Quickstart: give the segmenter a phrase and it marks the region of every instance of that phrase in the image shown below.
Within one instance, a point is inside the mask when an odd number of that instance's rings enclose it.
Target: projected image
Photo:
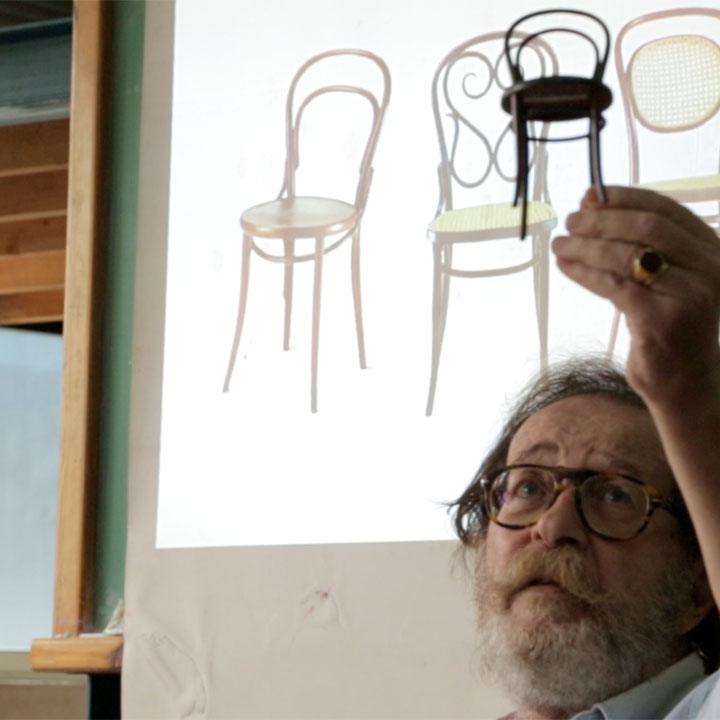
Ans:
[[[531,8],[519,0],[492,7],[460,0],[412,6],[412,31],[405,1],[370,0],[353,8],[315,0],[302,4],[276,0],[251,10],[232,0],[213,0],[211,11],[192,0],[176,1],[170,202],[157,543],[159,547],[225,546],[434,540],[453,537],[444,504],[460,494],[491,441],[506,403],[545,362],[580,351],[627,353],[627,336],[610,305],[573,284],[556,270],[548,245],[590,184],[587,139],[532,148],[528,186],[528,239],[519,240],[519,208],[507,210],[515,191],[515,141],[499,98],[510,80],[500,54],[505,29]],[[632,164],[617,72],[608,66],[604,79],[616,99],[604,115],[601,167],[605,184],[629,182]],[[667,131],[650,140],[654,179],[678,177],[686,160],[690,176],[717,173],[717,154],[706,153],[708,140],[681,138],[682,150],[667,152]],[[625,5],[608,4],[602,17],[614,39],[630,19]],[[547,42],[562,64],[568,50],[560,39]],[[658,9],[643,0],[632,13]]]

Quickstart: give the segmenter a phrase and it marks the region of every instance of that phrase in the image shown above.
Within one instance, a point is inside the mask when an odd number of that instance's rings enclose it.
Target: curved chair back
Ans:
[[[288,94],[286,106],[286,138],[287,152],[284,184],[279,197],[294,197],[296,193],[296,174],[300,161],[300,136],[303,117],[311,103],[329,95],[358,96],[368,102],[371,109],[372,118],[361,159],[354,203],[360,215],[364,209],[372,177],[372,160],[390,96],[391,86],[390,74],[386,63],[379,57],[368,51],[359,49],[335,49],[313,56],[300,67],[293,78]],[[375,72],[345,73],[350,70],[350,62],[354,59],[356,65],[365,65],[364,71],[370,70]],[[323,80],[306,88],[303,82],[312,74],[313,79]],[[327,78],[338,78],[339,82],[330,82]]]
[[[673,133],[698,128],[719,115],[720,107],[720,10],[709,8],[683,8],[646,14],[627,23],[618,34],[615,50],[615,61],[623,102],[630,153],[630,183],[640,182],[638,125],[657,133]],[[682,19],[683,23],[689,20],[697,20],[695,31],[679,32],[672,26]]]
[[[542,35],[555,34],[568,34],[580,37],[587,41],[594,50],[595,56],[594,68],[591,79],[601,84],[609,54],[610,44],[610,35],[607,26],[598,18],[591,13],[579,10],[561,9],[551,9],[532,12],[523,16],[513,23],[507,32],[507,36],[504,52],[513,77],[513,84],[535,79],[528,76],[526,65],[523,61],[523,55],[526,45]],[[578,27],[552,27],[533,32],[526,32],[525,40],[518,44],[512,43],[512,38],[516,36],[521,25],[528,24],[538,17],[548,15],[572,15],[586,18],[590,21],[589,25],[598,31],[595,38],[589,32]],[[598,44],[597,39],[602,41],[602,45]]]

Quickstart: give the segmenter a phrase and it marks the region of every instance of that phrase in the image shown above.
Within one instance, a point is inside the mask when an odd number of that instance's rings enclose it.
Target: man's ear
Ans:
[[[707,615],[713,607],[715,603],[704,566],[700,565],[694,580],[690,597],[690,604],[685,608],[678,620],[678,628],[681,635],[686,635],[694,629]]]

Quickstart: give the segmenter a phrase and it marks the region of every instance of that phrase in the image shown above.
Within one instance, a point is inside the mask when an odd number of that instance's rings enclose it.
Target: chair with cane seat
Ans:
[[[438,169],[439,201],[434,218],[427,228],[433,248],[432,339],[430,380],[425,415],[432,415],[449,303],[451,278],[477,278],[499,276],[532,269],[541,363],[544,368],[547,360],[548,268],[548,244],[551,230],[557,223],[556,215],[549,203],[546,185],[546,152],[544,144],[530,140],[533,153],[527,165],[532,174],[532,199],[527,205],[527,232],[532,237],[523,260],[486,267],[468,267],[458,262],[456,249],[462,246],[517,238],[523,212],[511,202],[493,202],[493,184],[500,187],[496,198],[506,197],[507,183],[515,183],[513,150],[515,146],[511,124],[497,111],[502,93],[511,83],[503,57],[504,32],[493,32],[469,39],[449,52],[439,65],[432,82],[432,104],[440,151],[440,163]],[[528,44],[528,54],[533,54],[540,73],[553,74],[557,69],[556,57],[547,43],[540,40]],[[538,127],[539,138],[544,136],[545,127]]]
[[[300,67],[291,83],[286,104],[286,160],[283,186],[277,198],[244,211],[241,216],[243,235],[240,298],[235,331],[223,391],[228,391],[235,364],[245,316],[252,254],[284,267],[284,316],[283,349],[289,350],[293,288],[293,274],[295,263],[314,262],[311,355],[311,411],[316,412],[321,289],[324,256],[350,239],[351,245],[351,279],[360,367],[366,368],[360,287],[359,252],[360,228],[372,179],[372,161],[390,94],[390,75],[384,60],[367,51],[356,49],[340,49],[322,53],[311,58]],[[365,139],[359,153],[359,167],[352,167],[359,173],[352,199],[298,194],[296,178],[300,162],[299,147],[309,106],[322,107],[325,113],[330,103],[338,114],[332,116],[332,123],[359,121],[369,117],[363,126]],[[298,247],[303,241],[312,245],[312,251]],[[323,81],[305,86],[311,79]],[[327,77],[337,78],[337,82],[328,82]]]
[[[618,34],[615,49],[615,61],[622,97],[629,149],[629,184],[661,192],[681,203],[712,203],[714,209],[698,205],[697,214],[720,235],[720,172],[720,35],[720,9],[690,7],[654,12],[635,18],[624,25]],[[675,177],[667,177],[667,168],[660,177],[654,167],[659,156],[665,159],[671,156],[677,169]],[[607,352],[612,356],[616,342],[620,313],[616,311]],[[693,162],[706,161],[706,166],[681,166],[684,156]]]

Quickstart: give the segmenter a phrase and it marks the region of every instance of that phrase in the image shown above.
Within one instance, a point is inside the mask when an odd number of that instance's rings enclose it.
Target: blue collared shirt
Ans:
[[[720,720],[720,670],[709,676],[704,675],[702,661],[695,653],[686,657],[651,679],[619,695],[597,704],[591,709],[575,715],[572,720]]]

